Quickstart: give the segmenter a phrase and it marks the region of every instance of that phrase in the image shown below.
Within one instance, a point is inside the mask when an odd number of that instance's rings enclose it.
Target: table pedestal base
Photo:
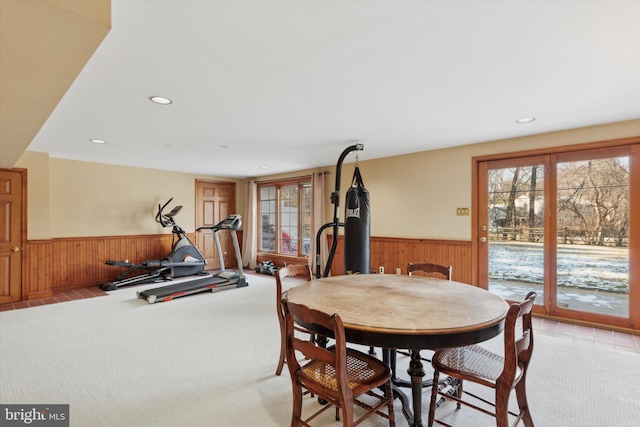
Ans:
[[[424,367],[420,355],[420,350],[411,350],[411,358],[407,372],[411,378],[411,382],[394,377],[392,379],[392,390],[395,398],[398,398],[401,402],[403,414],[411,427],[423,427],[422,412],[422,392],[424,387],[433,387],[433,379],[422,380],[425,375]],[[459,380],[447,377],[438,384],[446,384],[452,388],[450,394],[455,394],[459,385]],[[388,364],[392,356],[389,349],[383,349],[383,360]],[[409,397],[401,390],[401,387],[410,387],[412,396],[411,403]],[[438,402],[438,406],[443,402],[444,396]]]

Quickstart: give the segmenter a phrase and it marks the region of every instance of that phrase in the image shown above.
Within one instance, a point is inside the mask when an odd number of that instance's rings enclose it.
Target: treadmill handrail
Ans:
[[[217,231],[220,230],[230,230],[234,231],[239,229],[241,227],[242,223],[241,219],[241,215],[237,214],[233,214],[221,221],[217,224],[210,226],[202,226],[197,228],[196,231],[205,230]]]

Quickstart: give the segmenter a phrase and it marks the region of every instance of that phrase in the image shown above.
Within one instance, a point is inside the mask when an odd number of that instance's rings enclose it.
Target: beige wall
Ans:
[[[365,186],[370,193],[371,215],[371,235],[378,237],[394,237],[460,240],[471,240],[471,216],[456,216],[456,207],[471,207],[471,165],[474,157],[542,148],[586,143],[635,136],[640,136],[640,119],[619,123],[496,141],[372,160],[367,160],[367,144],[364,140],[364,150],[359,153],[359,165]],[[280,179],[296,176],[308,175],[316,171],[326,170],[331,172],[325,176],[326,223],[333,220],[333,206],[330,202],[331,193],[335,190],[335,164],[328,167],[258,178],[258,181]],[[340,221],[344,221],[345,197],[353,176],[355,153],[349,153],[342,166],[339,213]],[[336,163],[341,150],[335,152]]]
[[[128,235],[170,233],[171,229],[164,229],[154,220],[158,204],[164,204],[170,197],[175,198],[168,208],[181,204],[183,208],[176,218],[178,224],[189,233],[195,230],[195,179],[237,182],[230,179],[146,169],[51,158],[46,153],[26,152],[19,160],[17,167],[28,169],[28,239],[39,239],[66,237]],[[244,206],[244,186],[238,183],[237,208],[241,213]]]
[[[471,216],[456,216],[456,207],[471,207],[471,166],[473,157],[499,153],[506,153],[547,147],[569,145],[635,136],[640,136],[640,119],[616,124],[585,128],[444,149],[374,160],[366,160],[366,140],[364,150],[360,155],[360,168],[365,186],[370,193],[371,207],[371,235],[379,237],[401,237],[462,240],[471,240]],[[353,173],[353,164],[344,163],[342,171],[340,217],[344,218],[344,197]],[[327,189],[327,201],[335,186],[335,176],[329,175]],[[327,214],[331,219],[333,210]],[[354,160],[350,154],[348,160]],[[336,153],[336,160],[340,153]]]
[[[45,239],[50,237],[50,191],[49,184],[50,180],[49,173],[49,157],[47,153],[33,152],[26,152],[22,155],[17,164],[17,167],[24,168],[28,170],[27,174],[28,178],[27,188],[28,194],[27,206],[28,210],[27,214],[28,226],[27,230],[29,239]]]
[[[44,153],[26,152],[15,166],[28,169],[29,239],[68,237],[167,233],[154,220],[157,205],[174,196],[174,203],[185,206],[176,220],[188,233],[195,230],[195,179],[203,179],[236,182],[237,213],[244,214],[245,182],[210,176],[205,176],[50,158]],[[359,157],[362,176],[371,198],[371,235],[381,237],[402,237],[455,240],[469,240],[471,236],[471,216],[456,216],[456,207],[471,207],[471,159],[477,156],[599,141],[640,135],[640,120],[620,123],[431,151],[366,161],[366,147]],[[335,188],[335,164],[322,168],[260,178],[259,181],[306,175],[319,170],[331,171],[326,178],[327,223],[332,220],[333,212],[329,197]],[[344,199],[354,171],[353,155],[349,155],[343,164],[341,182],[340,217],[344,217]]]

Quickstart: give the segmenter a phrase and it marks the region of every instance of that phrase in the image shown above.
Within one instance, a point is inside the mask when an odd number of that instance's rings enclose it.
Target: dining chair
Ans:
[[[306,281],[311,280],[312,274],[309,266],[305,264],[299,264],[297,265],[289,265],[277,270],[275,275],[276,285],[276,307],[280,328],[281,343],[280,348],[280,355],[276,371],[276,375],[280,375],[282,371],[284,363],[286,362],[286,334],[284,320],[284,314],[282,310],[281,300],[283,295],[282,286],[282,280],[286,277],[298,277]],[[309,335],[309,340],[313,342],[315,341],[316,337],[315,333],[297,325],[296,324],[295,330]]]
[[[448,266],[434,263],[409,263],[407,270],[409,275],[427,275],[430,277],[437,277],[441,276],[447,280],[451,280],[452,272],[452,266]],[[389,362],[391,366],[393,376],[398,384],[406,383],[407,387],[409,382],[396,379],[397,353],[407,357],[411,356],[409,352],[405,350],[401,350],[391,349],[389,353]],[[421,360],[431,363],[431,359],[422,356],[424,349],[420,353]]]
[[[390,368],[387,364],[367,354],[347,347],[344,327],[339,314],[329,314],[287,301],[285,296],[282,301],[287,341],[287,364],[292,382],[293,406],[291,427],[310,426],[309,422],[321,413],[335,405],[337,421],[341,410],[343,427],[352,427],[372,415],[376,414],[388,419],[390,427],[395,427],[395,420]],[[307,324],[315,324],[333,334],[335,344],[327,348],[309,341],[299,339],[295,336],[294,317],[296,322]],[[302,396],[306,390],[329,403],[303,417],[302,410]],[[296,351],[304,356],[304,365],[300,365]],[[365,412],[363,413],[354,411],[354,405]],[[386,414],[382,409],[387,406]]]
[[[459,409],[462,404],[495,417],[497,427],[509,427],[509,415],[516,417],[512,426],[516,425],[522,420],[525,426],[534,427],[526,395],[526,376],[534,345],[531,312],[536,296],[536,292],[529,292],[523,302],[511,304],[506,316],[504,331],[504,354],[498,354],[479,345],[440,349],[434,353],[432,364],[434,371],[434,385],[438,382],[441,373],[460,380],[456,390],[433,387],[429,411],[428,426],[432,427],[434,422],[447,426],[447,424],[434,418],[439,394],[455,400]],[[494,389],[493,402],[463,390],[463,383],[466,380]],[[519,410],[517,414],[509,410],[508,406],[510,395],[514,388]],[[471,397],[492,407],[492,412],[467,400],[463,400],[463,392]]]
[[[443,276],[448,280],[451,280],[452,274],[452,267],[433,263],[418,263],[414,264],[409,262],[408,267],[408,274],[412,275],[416,272],[421,272],[429,274],[427,275],[439,274]]]

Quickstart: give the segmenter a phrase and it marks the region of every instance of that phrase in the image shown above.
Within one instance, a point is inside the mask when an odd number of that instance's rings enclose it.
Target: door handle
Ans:
[[[487,238],[485,237],[481,237],[480,240],[480,242],[485,243],[487,240]]]
[[[20,251],[20,248],[16,246],[12,247],[11,250],[12,252],[16,252]]]

